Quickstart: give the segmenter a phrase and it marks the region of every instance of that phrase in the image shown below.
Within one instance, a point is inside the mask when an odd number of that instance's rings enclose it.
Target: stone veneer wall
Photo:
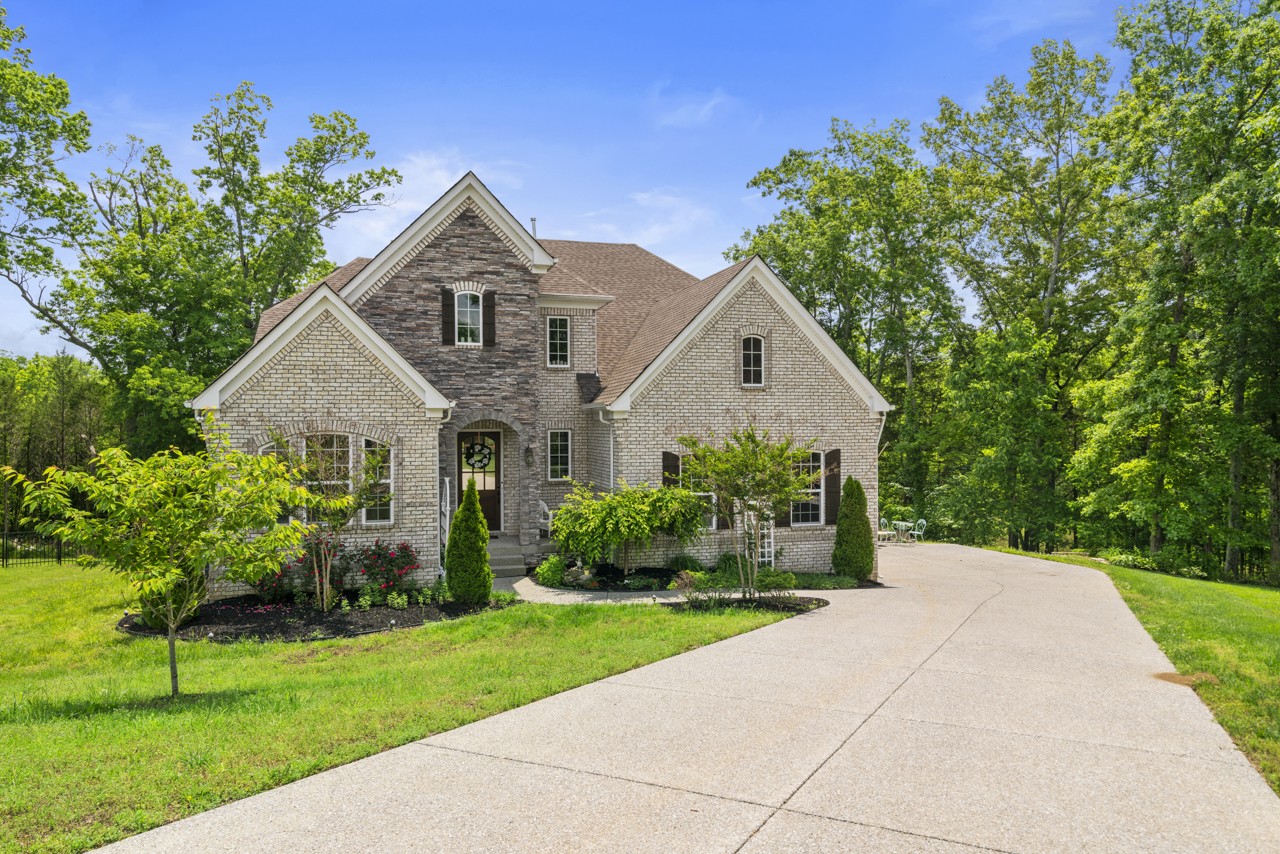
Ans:
[[[453,213],[430,242],[355,305],[358,313],[448,399],[458,404],[440,437],[441,469],[453,478],[456,472],[456,438],[458,427],[480,420],[500,421],[512,428],[515,440],[503,441],[517,451],[519,471],[524,472],[523,448],[537,440],[537,382],[544,360],[538,358],[544,347],[536,299],[538,277],[468,203]],[[462,283],[474,283],[495,294],[496,340],[492,347],[462,347],[442,344],[441,292]],[[536,538],[537,496],[531,491],[534,478],[522,477],[505,492],[508,533],[519,532],[522,542]]]
[[[629,417],[617,423],[616,474],[632,483],[661,483],[663,451],[680,453],[679,435],[723,436],[750,423],[769,428],[774,437],[790,434],[800,441],[816,439],[815,450],[841,449],[841,478],[851,475],[862,482],[869,501],[868,516],[875,528],[878,491],[877,448],[880,420],[756,281],[752,279],[728,302],[695,339],[687,343],[681,355],[634,400]],[[835,527],[825,526],[776,528],[775,548],[782,550],[776,566],[790,570],[829,571]],[[747,334],[762,335],[766,341],[766,385],[763,389],[743,388],[740,383],[740,339]],[[687,551],[704,560],[712,560],[722,551],[731,550],[730,532],[711,532]],[[678,550],[673,543],[659,543],[640,560],[660,564]]]
[[[326,311],[299,333],[278,354],[225,402],[216,417],[227,427],[234,448],[253,453],[271,441],[272,430],[291,436],[320,432],[336,432],[376,439],[393,447],[394,521],[390,524],[353,524],[345,538],[349,544],[364,545],[378,539],[409,542],[417,551],[421,566],[415,580],[426,585],[438,574],[438,516],[436,508],[439,419],[427,417],[420,401],[379,359],[346,330],[341,322]],[[215,584],[214,596],[248,592],[242,585]]]

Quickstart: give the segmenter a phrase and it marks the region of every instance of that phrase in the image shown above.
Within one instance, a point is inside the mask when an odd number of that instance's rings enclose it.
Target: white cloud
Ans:
[[[1019,36],[1031,33],[1050,38],[1063,38],[1053,30],[1067,24],[1076,24],[1098,18],[1100,13],[1111,7],[1098,0],[985,0],[976,6],[968,21],[970,28],[975,32],[978,43],[985,47],[992,47]],[[1104,19],[1103,23],[1109,24],[1109,19]]]
[[[658,85],[653,89],[650,98],[655,124],[659,127],[686,129],[704,126],[721,117],[727,116],[740,105],[739,99],[732,97],[719,87],[708,93],[693,93],[677,94],[665,92],[665,85]]]
[[[697,233],[714,219],[714,212],[691,199],[665,187],[628,194],[629,204],[597,210],[579,216],[577,225],[563,230],[560,235],[568,239],[581,239],[634,243],[649,248]]]
[[[341,265],[358,256],[371,257],[383,248],[465,174],[472,170],[501,198],[501,190],[519,190],[523,184],[517,164],[507,161],[485,162],[470,158],[455,149],[412,152],[391,165],[400,172],[404,182],[389,192],[390,204],[344,217],[324,238],[329,258]]]

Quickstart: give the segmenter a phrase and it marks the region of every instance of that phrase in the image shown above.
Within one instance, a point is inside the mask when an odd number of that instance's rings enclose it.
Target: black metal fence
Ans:
[[[54,562],[61,564],[65,560],[72,560],[79,555],[79,550],[65,547],[60,540],[26,532],[5,532],[0,532],[0,567],[20,566],[44,562]]]

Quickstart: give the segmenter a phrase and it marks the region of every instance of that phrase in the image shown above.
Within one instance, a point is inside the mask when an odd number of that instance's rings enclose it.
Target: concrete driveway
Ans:
[[[111,847],[120,851],[651,851],[655,852],[952,851],[1280,852],[1280,802],[1191,690],[1152,677],[1173,669],[1101,572],[947,545],[882,548],[882,589],[826,593],[830,607],[550,698],[161,828]]]

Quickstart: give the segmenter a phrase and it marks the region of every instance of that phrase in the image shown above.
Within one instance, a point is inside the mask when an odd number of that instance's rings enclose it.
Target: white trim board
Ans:
[[[804,308],[772,269],[760,256],[756,254],[711,301],[614,401],[604,407],[611,412],[629,411],[634,398],[668,367],[710,321],[753,277],[782,309],[792,322],[804,332],[827,360],[867,404],[873,413],[890,412],[894,407],[879,393],[865,376],[831,338],[812,315]]]
[[[487,188],[473,172],[468,172],[373,258],[339,293],[349,303],[356,304],[425,240],[429,241],[432,232],[461,205],[470,202],[499,230],[500,235],[524,255],[531,270],[537,274],[545,273],[554,263],[554,259]]]
[[[199,395],[187,404],[194,410],[215,410],[278,354],[297,335],[327,310],[421,400],[429,416],[442,417],[453,405],[393,348],[361,317],[327,285],[321,285],[217,378]]]

